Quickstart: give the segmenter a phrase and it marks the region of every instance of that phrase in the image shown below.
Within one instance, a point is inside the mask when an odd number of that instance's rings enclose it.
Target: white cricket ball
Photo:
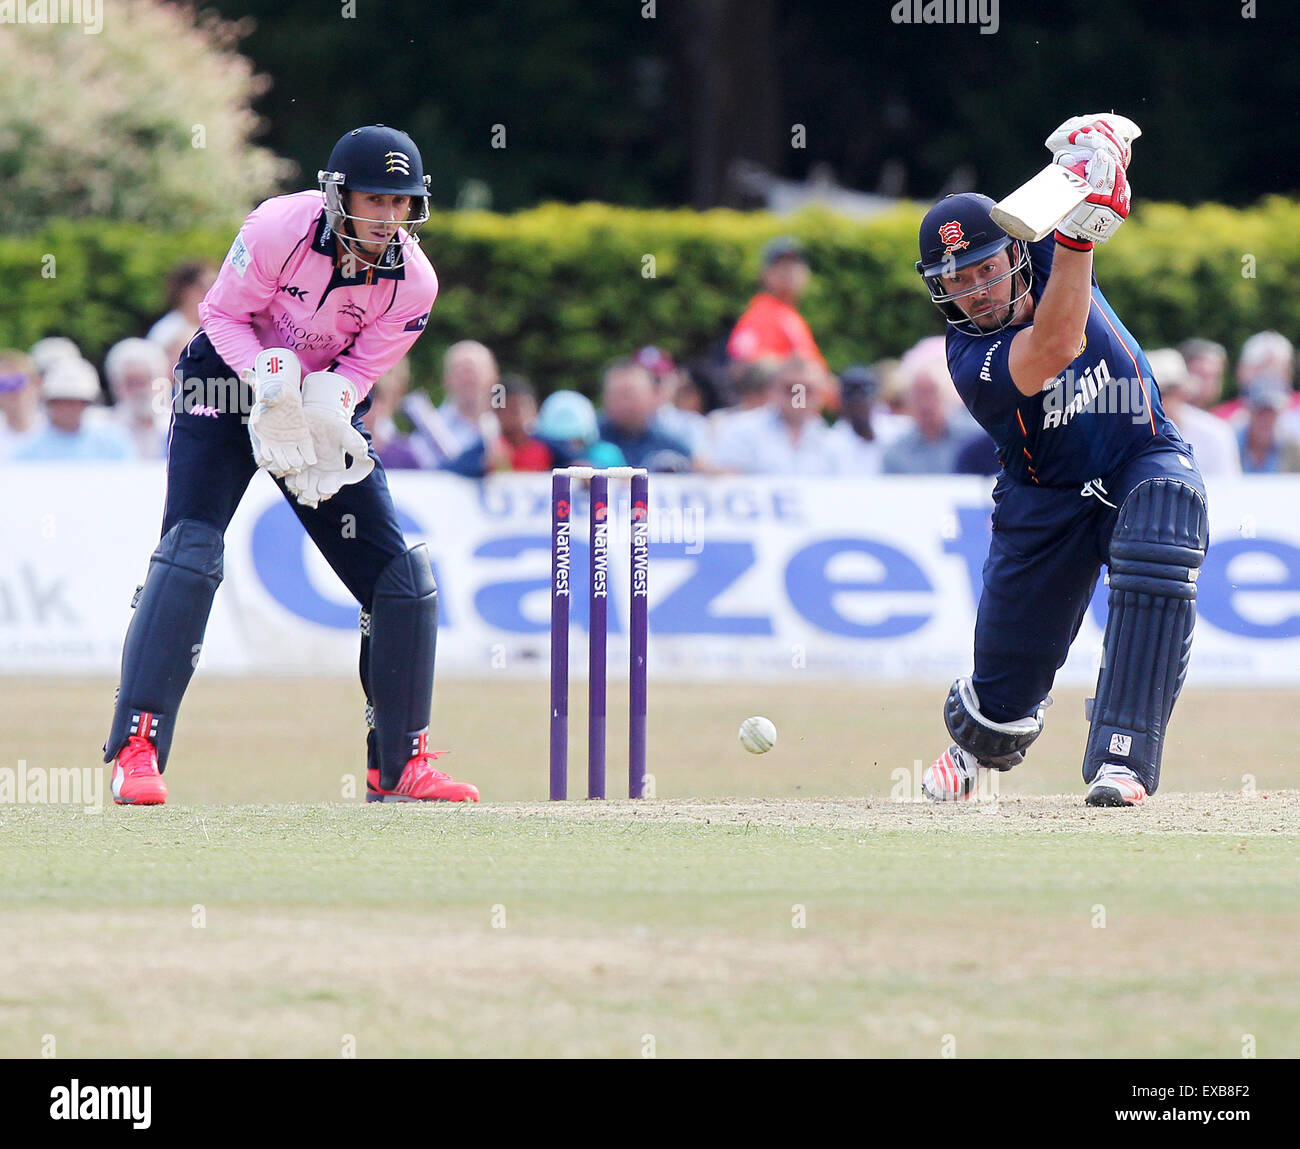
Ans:
[[[739,738],[744,749],[753,754],[762,754],[772,749],[777,739],[776,727],[767,717],[755,716],[745,719],[739,730]]]

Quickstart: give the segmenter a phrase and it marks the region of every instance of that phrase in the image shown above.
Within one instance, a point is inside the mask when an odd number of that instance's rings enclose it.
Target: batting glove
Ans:
[[[257,357],[253,368],[245,372],[243,378],[253,389],[255,401],[247,424],[256,464],[278,478],[293,474],[316,462],[317,457],[308,423],[304,415],[300,388],[301,366],[295,352],[282,348],[264,349]]]
[[[1104,113],[1073,117],[1066,121],[1047,137],[1044,143],[1055,159],[1065,151],[1077,157],[1099,151],[1109,151],[1121,167],[1127,169],[1131,159],[1132,141],[1142,133],[1139,127],[1131,120],[1113,113]]]
[[[1072,164],[1064,153],[1056,160],[1077,174],[1083,176],[1096,191],[1057,227],[1056,241],[1076,250],[1090,250],[1094,244],[1104,243],[1110,238],[1129,215],[1131,194],[1126,172],[1109,150],[1099,150],[1084,158],[1076,158]]]
[[[302,410],[309,427],[317,458],[316,463],[286,478],[286,485],[300,504],[315,507],[337,494],[344,486],[361,481],[370,474],[374,466],[366,439],[350,422],[357,401],[357,389],[349,379],[335,372],[313,372],[304,380],[302,388]]]

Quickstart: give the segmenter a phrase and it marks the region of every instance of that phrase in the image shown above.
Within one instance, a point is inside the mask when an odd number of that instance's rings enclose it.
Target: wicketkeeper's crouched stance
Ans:
[[[438,287],[436,275],[415,237],[428,215],[428,185],[416,146],[405,133],[372,125],[341,138],[320,176],[321,189],[269,199],[248,216],[200,310],[203,326],[186,347],[177,367],[162,536],[137,597],[124,644],[121,681],[104,760],[113,762],[112,792],[118,804],[160,804],[166,800],[165,770],[180,702],[191,678],[223,567],[224,533],[253,475],[262,467],[273,475],[314,543],[361,606],[360,675],[366,699],[368,801],[478,800],[477,790],[434,769],[427,744],[437,627],[437,593],[426,549],[405,545],[382,467],[377,464],[359,422],[372,384],[404,356],[426,324]]]
[[[1185,676],[1195,616],[1196,577],[1208,544],[1205,489],[1190,449],[1163,413],[1158,389],[1145,355],[1098,290],[1092,271],[1092,246],[1109,238],[1129,214],[1128,145],[1102,114],[1068,120],[1046,141],[1056,160],[1084,176],[1097,191],[1049,237],[1033,244],[1011,238],[989,218],[994,201],[974,193],[950,196],[928,211],[921,226],[919,271],[949,325],[946,353],[954,382],[968,408],[995,440],[1003,470],[995,487],[991,543],[976,622],[973,675],[954,683],[943,710],[953,745],[925,772],[923,792],[936,801],[968,798],[978,787],[980,769],[1007,770],[1019,764],[1041,731],[1048,692],[1084,617],[1103,563],[1109,568],[1109,615],[1083,767],[1089,806],[1129,806],[1142,803],[1158,787],[1165,730]]]

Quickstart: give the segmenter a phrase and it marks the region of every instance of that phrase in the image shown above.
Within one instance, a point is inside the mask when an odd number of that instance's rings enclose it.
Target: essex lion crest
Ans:
[[[942,225],[939,229],[939,235],[942,242],[946,245],[944,254],[948,255],[969,246],[968,242],[964,240],[963,230],[959,221],[951,221]]]

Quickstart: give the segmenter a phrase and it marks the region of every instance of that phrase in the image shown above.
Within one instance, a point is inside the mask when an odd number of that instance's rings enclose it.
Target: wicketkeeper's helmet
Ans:
[[[950,325],[964,332],[976,335],[990,334],[1008,327],[1021,302],[1031,291],[1033,279],[1028,247],[1024,241],[1014,239],[993,221],[990,214],[995,201],[979,193],[962,193],[947,196],[926,213],[919,231],[920,260],[914,265],[923,278],[932,299]],[[1022,283],[1015,286],[1004,316],[998,324],[980,327],[960,308],[958,300],[1017,275],[1022,277]],[[1003,274],[982,283],[979,287],[951,293],[945,291],[940,277],[987,259],[1010,248],[1010,269]],[[976,312],[976,319],[1000,309],[990,308],[985,312]]]
[[[332,150],[327,168],[318,172],[318,181],[326,199],[327,221],[346,248],[362,262],[394,268],[403,264],[400,235],[390,241],[389,250],[376,260],[355,249],[356,235],[352,220],[370,222],[366,217],[348,214],[343,199],[343,192],[373,193],[412,196],[412,210],[400,229],[418,243],[418,230],[429,218],[429,178],[424,172],[420,153],[413,140],[404,132],[381,124],[355,129],[342,137]]]

